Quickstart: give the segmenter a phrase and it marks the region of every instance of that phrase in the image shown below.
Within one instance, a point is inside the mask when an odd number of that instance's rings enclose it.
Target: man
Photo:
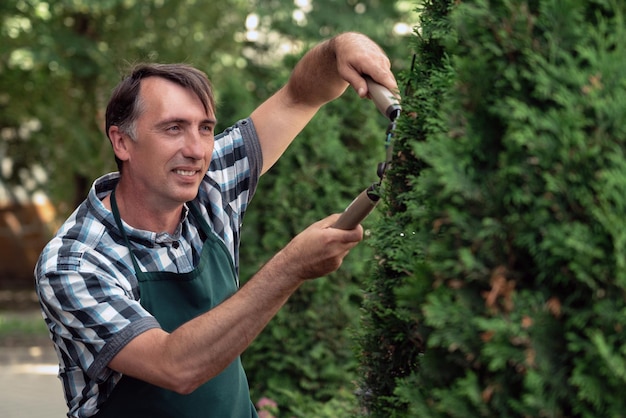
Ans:
[[[260,175],[269,169],[323,104],[340,96],[351,84],[362,98],[368,94],[364,74],[391,89],[397,88],[388,59],[377,45],[362,34],[346,33],[316,45],[296,66],[287,84],[242,121],[215,137],[216,114],[210,84],[203,73],[185,65],[142,65],[114,89],[106,114],[106,127],[120,172],[106,175],[95,181],[90,193],[43,251],[36,269],[37,288],[45,318],[60,360],[60,373],[71,417],[256,417],[239,356],[298,287],[305,281],[336,271],[349,251],[362,239],[362,227],[348,231],[332,228],[339,215],[333,215],[308,227],[262,267],[243,287],[237,288],[239,227]]]

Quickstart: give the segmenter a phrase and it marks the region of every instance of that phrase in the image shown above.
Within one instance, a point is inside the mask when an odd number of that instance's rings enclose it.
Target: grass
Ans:
[[[38,311],[29,312],[13,311],[0,311],[0,342],[7,339],[12,339],[18,337],[36,337],[47,336],[48,332],[42,316]]]

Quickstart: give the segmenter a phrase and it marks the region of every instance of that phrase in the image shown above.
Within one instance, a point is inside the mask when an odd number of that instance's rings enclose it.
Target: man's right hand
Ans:
[[[332,227],[340,215],[335,214],[313,224],[299,234],[275,256],[275,261],[280,261],[292,277],[302,280],[306,280],[321,277],[333,272],[339,268],[348,252],[363,239],[363,230],[360,225],[353,229],[345,231]]]

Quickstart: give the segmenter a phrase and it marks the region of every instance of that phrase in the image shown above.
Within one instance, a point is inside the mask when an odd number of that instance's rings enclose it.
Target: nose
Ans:
[[[186,135],[182,152],[184,157],[193,159],[197,160],[205,158],[209,151],[209,147],[212,145],[212,141],[205,137],[203,137],[197,132],[193,132],[188,135]]]

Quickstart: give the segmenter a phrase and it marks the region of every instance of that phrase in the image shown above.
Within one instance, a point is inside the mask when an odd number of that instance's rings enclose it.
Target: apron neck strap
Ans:
[[[200,225],[200,227],[206,238],[211,237],[212,231],[206,220],[202,215],[196,201],[189,201],[187,203],[191,213],[195,219]]]
[[[140,274],[141,270],[131,248],[130,243],[122,223],[117,204],[115,194],[115,187],[110,196],[111,207],[114,218],[126,245],[130,253],[133,264],[135,270],[135,274]]]

